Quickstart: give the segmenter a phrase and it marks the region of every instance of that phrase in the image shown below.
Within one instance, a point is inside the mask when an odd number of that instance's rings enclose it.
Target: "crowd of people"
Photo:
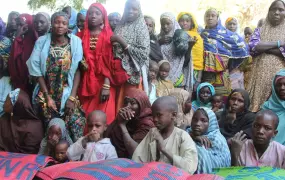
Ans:
[[[18,153],[50,155],[59,163],[65,163],[71,161],[86,161],[93,162],[116,158],[129,158],[138,162],[148,162],[157,161],[167,163],[182,169],[191,174],[211,173],[214,168],[237,166],[266,166],[285,168],[285,119],[285,80],[285,3],[281,0],[273,1],[265,18],[260,20],[254,32],[250,27],[246,27],[242,36],[238,31],[238,20],[230,16],[223,25],[220,18],[220,12],[213,8],[206,10],[204,18],[205,27],[200,26],[191,12],[181,12],[177,17],[169,12],[163,13],[160,18],[161,29],[159,33],[155,33],[155,20],[150,16],[143,16],[139,0],[126,0],[124,14],[114,13],[109,14],[101,3],[93,3],[88,10],[83,9],[78,14],[70,5],[50,16],[45,11],[34,15],[11,12],[6,23],[0,17],[0,150]]]

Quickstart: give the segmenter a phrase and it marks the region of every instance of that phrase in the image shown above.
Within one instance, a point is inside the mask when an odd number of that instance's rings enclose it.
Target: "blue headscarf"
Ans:
[[[87,14],[87,10],[85,9],[83,9],[79,11],[79,14],[82,14],[85,18]]]
[[[110,13],[108,16],[108,18],[113,17],[117,17],[121,18],[121,14],[117,12],[112,12],[114,13]]]
[[[69,29],[71,29],[73,34],[76,34],[77,32],[77,27],[76,29],[77,25],[76,27],[77,21],[77,12],[74,8],[70,7],[71,9],[71,16],[69,20]]]
[[[198,151],[198,164],[197,173],[200,174],[205,173],[209,174],[212,173],[213,168],[228,167],[232,166],[231,165],[231,156],[229,148],[226,140],[219,130],[219,127],[217,119],[215,113],[211,110],[207,108],[200,108],[197,110],[201,109],[204,110],[207,114],[209,121],[209,126],[207,132],[202,136],[205,136],[211,141],[212,145],[212,147],[208,149],[205,149],[200,143],[196,143],[196,147]],[[189,128],[188,127],[187,132],[191,133],[193,129]]]
[[[199,95],[201,89],[205,87],[208,87],[210,89],[212,97],[213,96],[215,95],[215,91],[214,86],[209,83],[205,82],[206,83],[201,83],[198,87],[196,93],[196,99],[198,99],[192,102],[192,107],[195,112],[198,108],[203,107],[212,108],[211,102],[210,102],[206,104],[205,104],[202,102],[201,101]]]
[[[207,51],[217,54],[228,56],[230,58],[242,58],[249,57],[249,49],[243,38],[241,37],[236,33],[230,31],[225,28],[222,24],[220,19],[219,17],[218,24],[215,28],[211,29],[207,29],[207,27],[202,31],[201,36],[203,38],[204,42],[204,50]],[[204,14],[206,15],[208,11],[216,11],[218,15],[219,13],[214,9],[210,9]]]
[[[282,77],[284,77],[285,79],[285,69],[283,69],[276,74],[273,80],[272,87],[272,94],[268,101],[265,102],[262,108],[263,109],[267,110],[268,109],[274,111],[278,116],[280,121],[277,129],[278,130],[278,134],[275,136],[274,140],[284,145],[285,145],[285,130],[284,132],[285,126],[285,120],[284,122],[285,116],[285,101],[280,99],[277,94],[276,91],[275,87],[276,79]]]

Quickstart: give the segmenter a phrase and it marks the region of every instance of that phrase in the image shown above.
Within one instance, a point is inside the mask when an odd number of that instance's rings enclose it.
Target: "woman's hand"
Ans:
[[[65,115],[70,116],[71,116],[74,111],[75,107],[75,102],[74,102],[69,99],[66,101],[65,110]]]
[[[125,108],[121,108],[118,115],[119,122],[122,124],[127,124],[128,121],[134,118],[134,116],[135,112],[133,111],[132,111],[130,107],[123,107]]]
[[[212,144],[210,140],[205,136],[191,136],[194,141],[201,143],[201,145],[205,147],[207,149],[212,147]]]
[[[117,35],[113,35],[110,39],[112,43],[116,42],[122,45],[122,42],[124,42],[123,38],[121,36]]]
[[[197,40],[198,40],[196,36],[195,35],[193,39],[191,38],[189,42],[189,49],[191,50],[194,45],[196,44]]]
[[[28,29],[28,25],[26,24],[24,25],[17,30],[16,37],[18,37],[24,35],[26,32],[27,34]]]
[[[166,36],[162,36],[159,40],[159,44],[161,45],[166,44],[170,44],[172,41],[172,37]]]
[[[81,71],[86,72],[88,69],[88,65],[85,60],[83,60],[80,62],[80,66],[79,67]]]
[[[103,103],[109,100],[110,93],[110,89],[106,89],[102,88],[101,93],[100,99],[101,103]]]
[[[47,98],[47,105],[50,112],[51,114],[52,111],[58,113],[58,111],[55,103],[53,99],[49,96]]]

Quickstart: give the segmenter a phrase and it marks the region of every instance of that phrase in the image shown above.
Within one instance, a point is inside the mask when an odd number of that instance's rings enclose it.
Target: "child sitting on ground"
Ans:
[[[276,135],[278,133],[277,128],[279,123],[279,119],[277,115],[273,111],[269,110],[263,110],[258,112],[252,126],[252,139],[246,139],[246,135],[242,131],[238,133],[232,138],[231,143],[232,165],[235,166],[250,166],[248,167],[255,166],[253,167],[260,166],[268,166],[276,168],[285,168],[285,146],[273,140],[272,140]]]
[[[154,61],[150,60],[149,64],[148,81],[149,90],[148,94],[149,100],[151,104],[157,99],[156,83],[157,76],[159,69],[158,64]]]
[[[142,141],[137,147],[132,157],[133,161],[146,163],[155,161],[162,162],[178,167],[191,174],[192,174],[197,170],[198,159],[196,146],[189,134],[185,131],[178,128],[174,126],[177,117],[178,107],[177,103],[175,98],[170,96],[159,97],[153,104],[152,107],[153,120],[155,124],[156,128],[152,128],[145,137]]]
[[[89,114],[87,121],[88,130],[88,134],[85,136],[81,138],[75,143],[68,148],[67,155],[69,159],[75,161],[80,160],[84,161],[93,162],[110,159],[114,159],[118,157],[116,151],[109,138],[103,138],[103,134],[107,127],[106,121],[106,115],[103,111],[97,110],[96,110]]]
[[[55,147],[55,157],[54,159],[60,163],[70,162],[69,161],[69,160],[67,156],[67,151],[70,145],[69,144],[66,140],[60,140]]]
[[[216,113],[222,112],[224,108],[223,96],[219,95],[214,95],[212,98],[211,105],[212,103],[212,111]]]
[[[172,89],[174,89],[174,86],[172,81],[168,79],[169,74],[171,66],[170,65],[169,61],[165,60],[161,60],[158,64],[159,70],[158,77],[158,81],[156,86],[157,90],[157,96],[160,97],[169,95],[169,91]]]

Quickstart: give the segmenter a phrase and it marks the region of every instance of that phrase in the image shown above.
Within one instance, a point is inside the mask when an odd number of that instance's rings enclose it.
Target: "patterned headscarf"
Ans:
[[[0,41],[5,37],[6,27],[6,25],[2,19],[1,17],[0,20]]]
[[[51,19],[49,14],[45,12],[40,12],[36,14],[36,16],[39,15],[43,15],[46,19],[48,23],[49,27],[48,25],[49,28],[48,29],[50,28],[51,24]]]
[[[173,41],[171,43],[167,44],[163,44],[161,47],[161,51],[163,55],[163,58],[169,61],[171,66],[170,72],[169,74],[169,78],[175,85],[176,86],[186,86],[186,89],[190,89],[188,88],[191,87],[191,72],[189,72],[191,68],[188,67],[184,68],[183,67],[185,59],[185,56],[181,56],[181,57],[176,55],[175,52]],[[160,20],[164,19],[168,19],[172,22],[173,26],[172,30],[168,33],[167,34],[161,29],[160,33],[158,37],[160,38],[164,36],[173,37],[176,30],[181,28],[175,17],[172,13],[168,12],[161,14]],[[188,64],[192,67],[192,62]]]
[[[20,89],[18,88],[16,89],[15,90],[10,92],[9,95],[12,105],[14,106],[17,101],[20,91]]]
[[[61,119],[59,118],[55,118],[53,119],[49,122],[45,136],[41,142],[40,147],[39,153],[37,153],[42,155],[44,154],[47,147],[48,139],[48,133],[49,129],[53,126],[58,126],[61,130],[62,136],[60,140],[58,141],[62,140],[66,140],[71,146],[73,143],[66,128],[65,122]]]
[[[214,112],[208,108],[200,108],[197,110],[204,110],[207,114],[209,121],[209,126],[206,133],[202,135],[205,136],[211,141],[212,145],[212,147],[208,149],[205,149],[200,143],[196,143],[196,145],[198,152],[198,165],[197,172],[198,174],[207,173],[212,173],[212,169],[214,168],[225,167],[229,167],[231,164],[231,156],[230,151],[225,138],[220,132],[218,122],[216,116]],[[192,132],[192,131],[191,127],[186,131],[190,133]]]
[[[208,102],[208,104],[203,104],[205,103],[201,102],[199,95],[200,94],[200,90],[205,87],[208,87],[210,89],[211,95],[212,96],[216,95],[215,94],[215,90],[213,85],[209,83],[205,82],[206,83],[202,83],[197,87],[196,96],[196,100],[192,102],[192,107],[195,112],[198,108],[203,107],[211,108],[212,107],[211,102]]]
[[[115,30],[114,34],[121,36],[125,41],[129,45],[128,52],[122,54],[122,66],[129,75],[132,75],[128,81],[130,84],[137,85],[140,83],[140,78],[142,74],[143,79],[144,91],[148,92],[147,69],[149,62],[150,45],[150,41],[148,29],[145,23],[139,0],[127,0],[125,7],[124,13],[121,22],[117,26]],[[128,4],[132,2],[137,2],[138,4],[139,14],[137,19],[132,22],[127,22],[128,10]]]

